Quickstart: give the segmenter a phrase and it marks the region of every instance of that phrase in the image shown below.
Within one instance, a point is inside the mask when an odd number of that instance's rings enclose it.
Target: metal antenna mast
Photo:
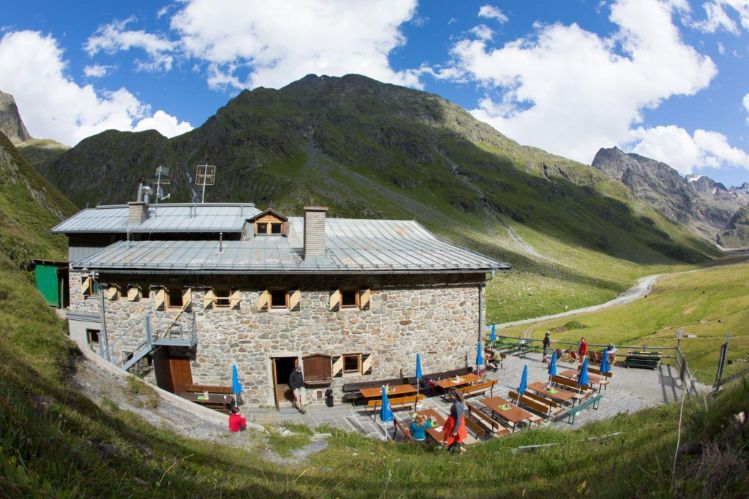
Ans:
[[[197,186],[202,186],[202,193],[201,204],[205,202],[205,190],[206,186],[212,186],[215,184],[216,166],[214,165],[210,165],[206,163],[206,164],[196,166],[196,173],[195,182]]]
[[[170,174],[170,168],[161,165],[156,168],[155,174],[156,178],[150,182],[152,183],[156,182],[156,188],[155,193],[156,203],[157,205],[160,200],[164,200],[169,198],[171,194],[163,195],[161,187],[163,185],[167,185],[171,184],[171,180],[168,178]]]

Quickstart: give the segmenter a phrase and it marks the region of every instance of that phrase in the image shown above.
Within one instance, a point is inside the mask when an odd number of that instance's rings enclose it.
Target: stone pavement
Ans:
[[[662,365],[659,370],[631,369],[615,366],[611,383],[600,393],[604,396],[598,410],[586,409],[577,414],[574,425],[567,424],[566,418],[548,424],[561,429],[573,429],[592,421],[609,418],[621,413],[629,413],[681,399],[683,391],[676,371],[672,366]],[[337,403],[331,408],[319,405],[310,405],[306,414],[302,415],[291,407],[284,407],[278,412],[274,409],[247,409],[243,411],[251,421],[262,424],[301,423],[313,428],[323,425],[328,425],[342,430],[358,432],[373,438],[381,439],[392,438],[393,423],[385,425],[373,418],[371,408]],[[504,363],[504,368],[495,373],[489,372],[486,377],[499,380],[493,394],[506,397],[509,391],[517,389],[524,364],[528,366],[528,382],[547,380],[546,367],[540,362],[541,354],[531,353],[524,358],[508,356]],[[426,398],[422,403],[423,408],[433,408],[446,417],[449,412],[449,404],[435,396]],[[559,370],[576,367],[577,365],[558,363]],[[398,411],[395,417],[401,417],[406,411]],[[468,399],[477,403],[482,396]]]

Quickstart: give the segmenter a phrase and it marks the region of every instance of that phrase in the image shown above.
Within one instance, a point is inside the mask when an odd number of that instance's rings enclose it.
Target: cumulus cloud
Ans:
[[[85,66],[83,70],[84,76],[91,78],[100,78],[105,76],[109,72],[110,66],[94,64],[95,65],[89,65]]]
[[[493,32],[490,28],[483,24],[473,27],[469,32],[474,35],[478,38],[482,40],[490,40],[493,36]]]
[[[631,142],[626,148],[644,156],[650,157],[668,164],[683,174],[691,173],[695,168],[705,167],[718,168],[725,166],[738,166],[749,169],[749,155],[740,149],[731,146],[728,142],[726,136],[717,132],[698,129],[691,135],[683,128],[671,125],[648,128],[639,127],[631,132]]]
[[[263,86],[279,87],[310,73],[333,75],[360,73],[382,81],[421,88],[419,77],[425,70],[419,69],[394,70],[388,59],[392,51],[406,42],[400,27],[415,16],[417,0],[354,1],[350,0],[310,0],[303,2],[280,2],[272,0],[186,0],[183,7],[171,18],[171,27],[179,37],[182,50],[189,56],[207,63],[210,85],[242,88]]]
[[[158,130],[163,135],[170,137],[180,135],[194,129],[187,121],[180,121],[175,117],[159,109],[151,116],[141,119],[136,125],[133,130],[137,132],[152,129]]]
[[[163,37],[140,30],[128,30],[126,26],[136,20],[133,16],[121,21],[114,21],[109,24],[101,26],[87,41],[84,47],[89,56],[93,56],[102,51],[108,54],[112,54],[121,51],[125,51],[135,48],[144,50],[149,57],[145,60],[137,60],[135,65],[138,69],[150,71],[162,70],[169,71],[172,67],[174,59],[172,53],[175,49],[175,43]]]
[[[678,4],[649,0],[618,0],[612,4],[609,20],[618,28],[609,37],[602,37],[575,24],[537,25],[532,36],[511,41],[498,48],[491,47],[487,40],[471,38],[461,39],[452,47],[452,64],[437,75],[444,78],[470,78],[488,91],[472,114],[518,141],[539,146],[553,152],[588,163],[600,147],[622,144],[631,139],[630,128],[643,121],[643,109],[657,107],[663,100],[675,95],[691,95],[707,87],[717,72],[712,60],[684,43],[672,19],[673,9],[682,8]]]
[[[706,16],[704,20],[693,23],[693,26],[704,32],[712,33],[723,30],[736,35],[740,33],[739,23],[743,29],[749,30],[749,0],[711,0],[704,3],[703,7]],[[738,25],[734,17],[738,17]]]
[[[148,105],[141,102],[125,88],[109,91],[96,91],[92,85],[80,86],[67,75],[63,53],[54,38],[34,31],[15,31],[5,33],[0,40],[0,88],[14,96],[30,133],[36,137],[51,138],[72,146],[84,138],[107,129],[132,130],[141,123],[165,127],[159,131],[165,134],[180,133],[190,124],[169,120],[163,111],[158,111],[152,116]],[[153,117],[152,122],[142,120]]]
[[[490,19],[494,19],[501,23],[505,23],[509,20],[507,16],[503,13],[501,9],[489,4],[487,4],[480,7],[478,14],[479,17]]]

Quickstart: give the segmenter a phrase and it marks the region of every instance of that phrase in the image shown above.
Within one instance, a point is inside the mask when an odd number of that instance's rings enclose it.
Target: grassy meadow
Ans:
[[[630,304],[554,320],[510,328],[502,331],[503,335],[516,336],[530,330],[533,338],[541,338],[546,331],[561,327],[571,321],[580,322],[585,328],[552,333],[552,340],[577,341],[582,335],[591,343],[614,343],[618,345],[631,345],[674,346],[676,329],[683,329],[685,334],[697,337],[683,339],[680,343],[691,369],[701,382],[713,383],[720,347],[730,331],[729,362],[724,372],[726,376],[749,367],[749,262],[708,268],[665,275],[658,279],[652,291],[647,297]]]

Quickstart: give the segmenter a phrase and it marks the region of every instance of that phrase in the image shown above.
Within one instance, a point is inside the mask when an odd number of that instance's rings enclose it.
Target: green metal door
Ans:
[[[38,290],[42,295],[50,306],[59,307],[60,305],[60,298],[57,266],[41,263],[37,263],[35,267],[35,274],[36,286]]]

